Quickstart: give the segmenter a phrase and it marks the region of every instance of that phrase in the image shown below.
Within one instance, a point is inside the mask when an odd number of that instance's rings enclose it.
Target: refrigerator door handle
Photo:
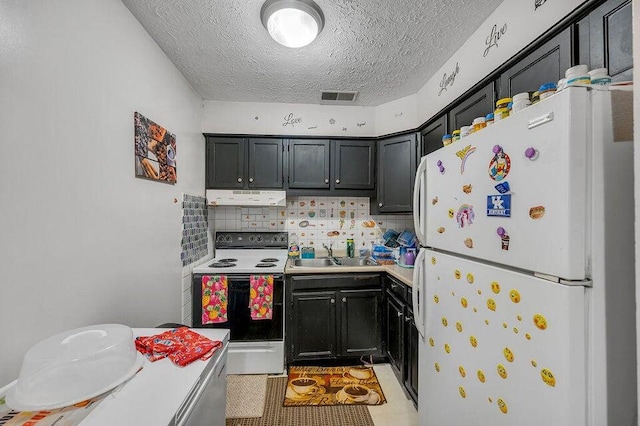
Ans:
[[[414,319],[416,328],[423,340],[425,336],[425,317],[421,301],[424,300],[424,290],[425,292],[423,276],[424,259],[426,254],[426,250],[420,250],[420,251],[416,260],[413,275],[413,281],[412,302],[414,314]]]
[[[414,227],[417,239],[422,245],[426,245],[426,238],[425,233],[426,227],[424,223],[426,219],[425,213],[421,207],[425,205],[425,201],[420,199],[421,195],[424,196],[421,192],[423,185],[424,178],[426,177],[426,168],[427,166],[426,157],[423,157],[417,169],[413,193],[413,209]]]

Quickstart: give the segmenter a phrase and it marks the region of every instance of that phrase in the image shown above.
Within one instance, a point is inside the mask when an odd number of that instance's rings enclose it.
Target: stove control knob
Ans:
[[[218,235],[216,239],[217,242],[221,242],[224,241],[224,235]]]
[[[225,236],[224,240],[227,242],[231,242],[232,241],[232,237],[230,235],[226,235],[228,236]]]
[[[249,241],[253,243],[254,241],[255,243],[256,237],[253,235],[252,235],[249,237]]]
[[[263,237],[262,235],[258,235],[256,238],[257,243],[258,242],[262,242],[263,241]]]

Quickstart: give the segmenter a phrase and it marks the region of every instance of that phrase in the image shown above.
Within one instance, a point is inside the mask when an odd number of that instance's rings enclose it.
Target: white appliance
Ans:
[[[194,330],[213,340],[223,341],[223,346],[207,361],[195,361],[184,367],[178,367],[166,358],[152,363],[145,359],[142,370],[121,388],[107,397],[81,422],[81,426],[105,426],[135,424],[189,426],[209,425],[220,426],[225,425],[227,358],[229,330]],[[166,330],[155,328],[138,328],[133,330],[135,336],[148,336],[158,334]]]
[[[419,334],[419,424],[436,426],[477,425],[630,425],[636,422],[636,372],[634,278],[633,144],[613,141],[610,91],[572,87],[422,158],[414,187],[414,225],[421,247],[414,271],[414,315]]]
[[[206,263],[193,269],[192,280],[192,309],[193,327],[229,328],[231,333],[229,349],[229,374],[281,374],[284,370],[284,272],[288,251],[288,234],[284,232],[218,232],[215,238],[215,257]],[[216,324],[203,324],[202,315],[202,287],[203,277],[223,275],[227,277],[228,289],[227,321]],[[251,320],[249,305],[251,275],[274,275],[272,319]]]
[[[286,191],[250,190],[206,190],[206,196],[208,205],[213,207],[218,206],[286,206]]]

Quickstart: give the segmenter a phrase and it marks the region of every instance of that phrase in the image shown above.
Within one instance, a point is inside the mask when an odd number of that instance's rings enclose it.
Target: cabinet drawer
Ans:
[[[385,280],[387,290],[391,293],[395,295],[400,301],[405,302],[412,299],[407,299],[407,286],[403,283],[391,277],[387,276]]]
[[[380,288],[380,274],[320,274],[318,275],[305,275],[291,276],[290,283],[292,291],[326,289],[338,289],[347,288],[351,289],[370,288]]]

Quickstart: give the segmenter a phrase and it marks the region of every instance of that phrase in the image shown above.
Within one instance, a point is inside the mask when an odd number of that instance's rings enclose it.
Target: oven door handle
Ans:
[[[275,281],[276,280],[282,280],[284,275],[280,274],[256,273],[258,274],[249,274],[245,275],[233,274],[227,274],[227,279],[228,281],[237,280],[249,280],[251,275],[273,275]],[[210,274],[208,275],[212,275],[214,274]]]

